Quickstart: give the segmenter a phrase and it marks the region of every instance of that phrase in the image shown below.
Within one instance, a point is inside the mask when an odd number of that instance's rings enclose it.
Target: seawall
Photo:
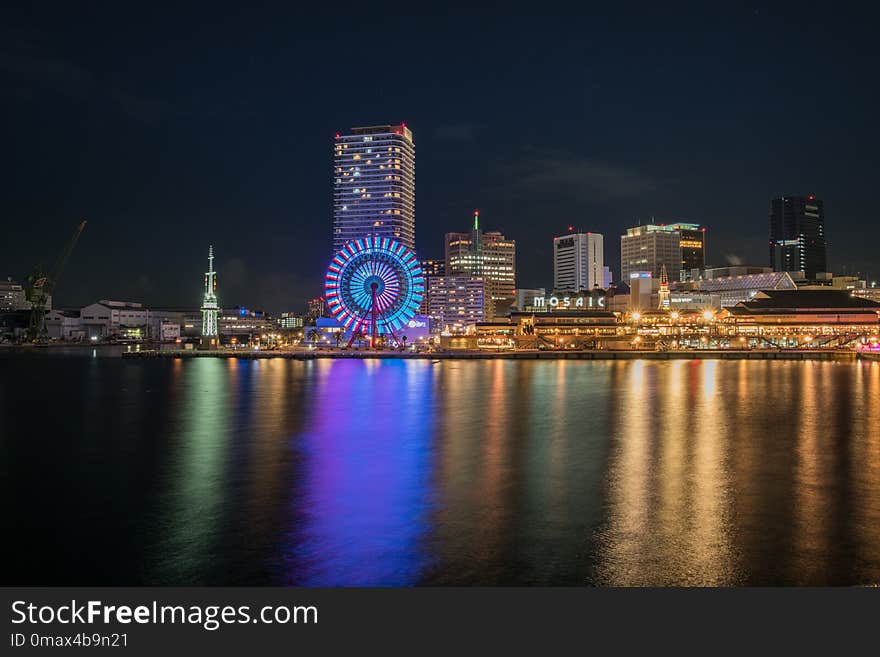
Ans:
[[[854,361],[860,358],[880,360],[880,354],[866,354],[845,350],[725,350],[653,351],[620,351],[598,350],[574,351],[456,351],[429,353],[350,351],[276,351],[219,350],[211,351],[188,350],[143,350],[122,353],[123,358],[228,358],[251,359],[285,358],[299,360],[334,359],[402,359],[435,360],[645,360],[801,360]]]

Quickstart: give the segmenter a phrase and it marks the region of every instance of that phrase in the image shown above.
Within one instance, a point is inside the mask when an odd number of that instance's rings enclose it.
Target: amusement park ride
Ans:
[[[412,319],[424,297],[425,281],[419,261],[411,250],[393,239],[382,237],[367,237],[348,242],[332,259],[325,277],[325,296],[328,308],[340,324],[351,333],[347,348],[369,327],[370,348],[379,348],[382,336],[390,336],[394,344],[401,342],[394,333]]]

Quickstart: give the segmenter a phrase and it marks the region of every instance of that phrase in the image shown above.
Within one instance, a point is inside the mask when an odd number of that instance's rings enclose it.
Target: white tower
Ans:
[[[202,333],[201,348],[216,348],[218,344],[218,337],[219,333],[218,320],[219,308],[216,293],[217,282],[213,264],[214,257],[213,246],[209,246],[209,269],[205,274],[205,290],[201,308],[202,318]]]

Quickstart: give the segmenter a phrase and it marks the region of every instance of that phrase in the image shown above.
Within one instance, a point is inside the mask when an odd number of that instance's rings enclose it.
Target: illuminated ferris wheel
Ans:
[[[357,335],[368,328],[374,344],[379,335],[389,334],[394,337],[394,332],[412,319],[423,299],[425,281],[420,264],[413,252],[395,240],[383,237],[368,237],[348,242],[332,259],[325,277],[325,296],[328,308],[336,319],[352,334],[349,347]]]

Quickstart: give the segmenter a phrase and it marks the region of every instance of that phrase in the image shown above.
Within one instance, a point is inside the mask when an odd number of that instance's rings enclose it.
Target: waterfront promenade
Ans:
[[[849,350],[796,349],[784,350],[670,350],[664,351],[612,350],[576,350],[492,351],[488,350],[470,351],[461,350],[438,352],[417,352],[350,350],[243,350],[202,350],[146,350],[123,352],[123,358],[230,358],[253,359],[285,358],[299,360],[332,359],[386,359],[465,360],[499,359],[522,360],[674,360],[678,359],[695,360],[803,360],[854,361],[860,358],[880,360],[880,355]]]

